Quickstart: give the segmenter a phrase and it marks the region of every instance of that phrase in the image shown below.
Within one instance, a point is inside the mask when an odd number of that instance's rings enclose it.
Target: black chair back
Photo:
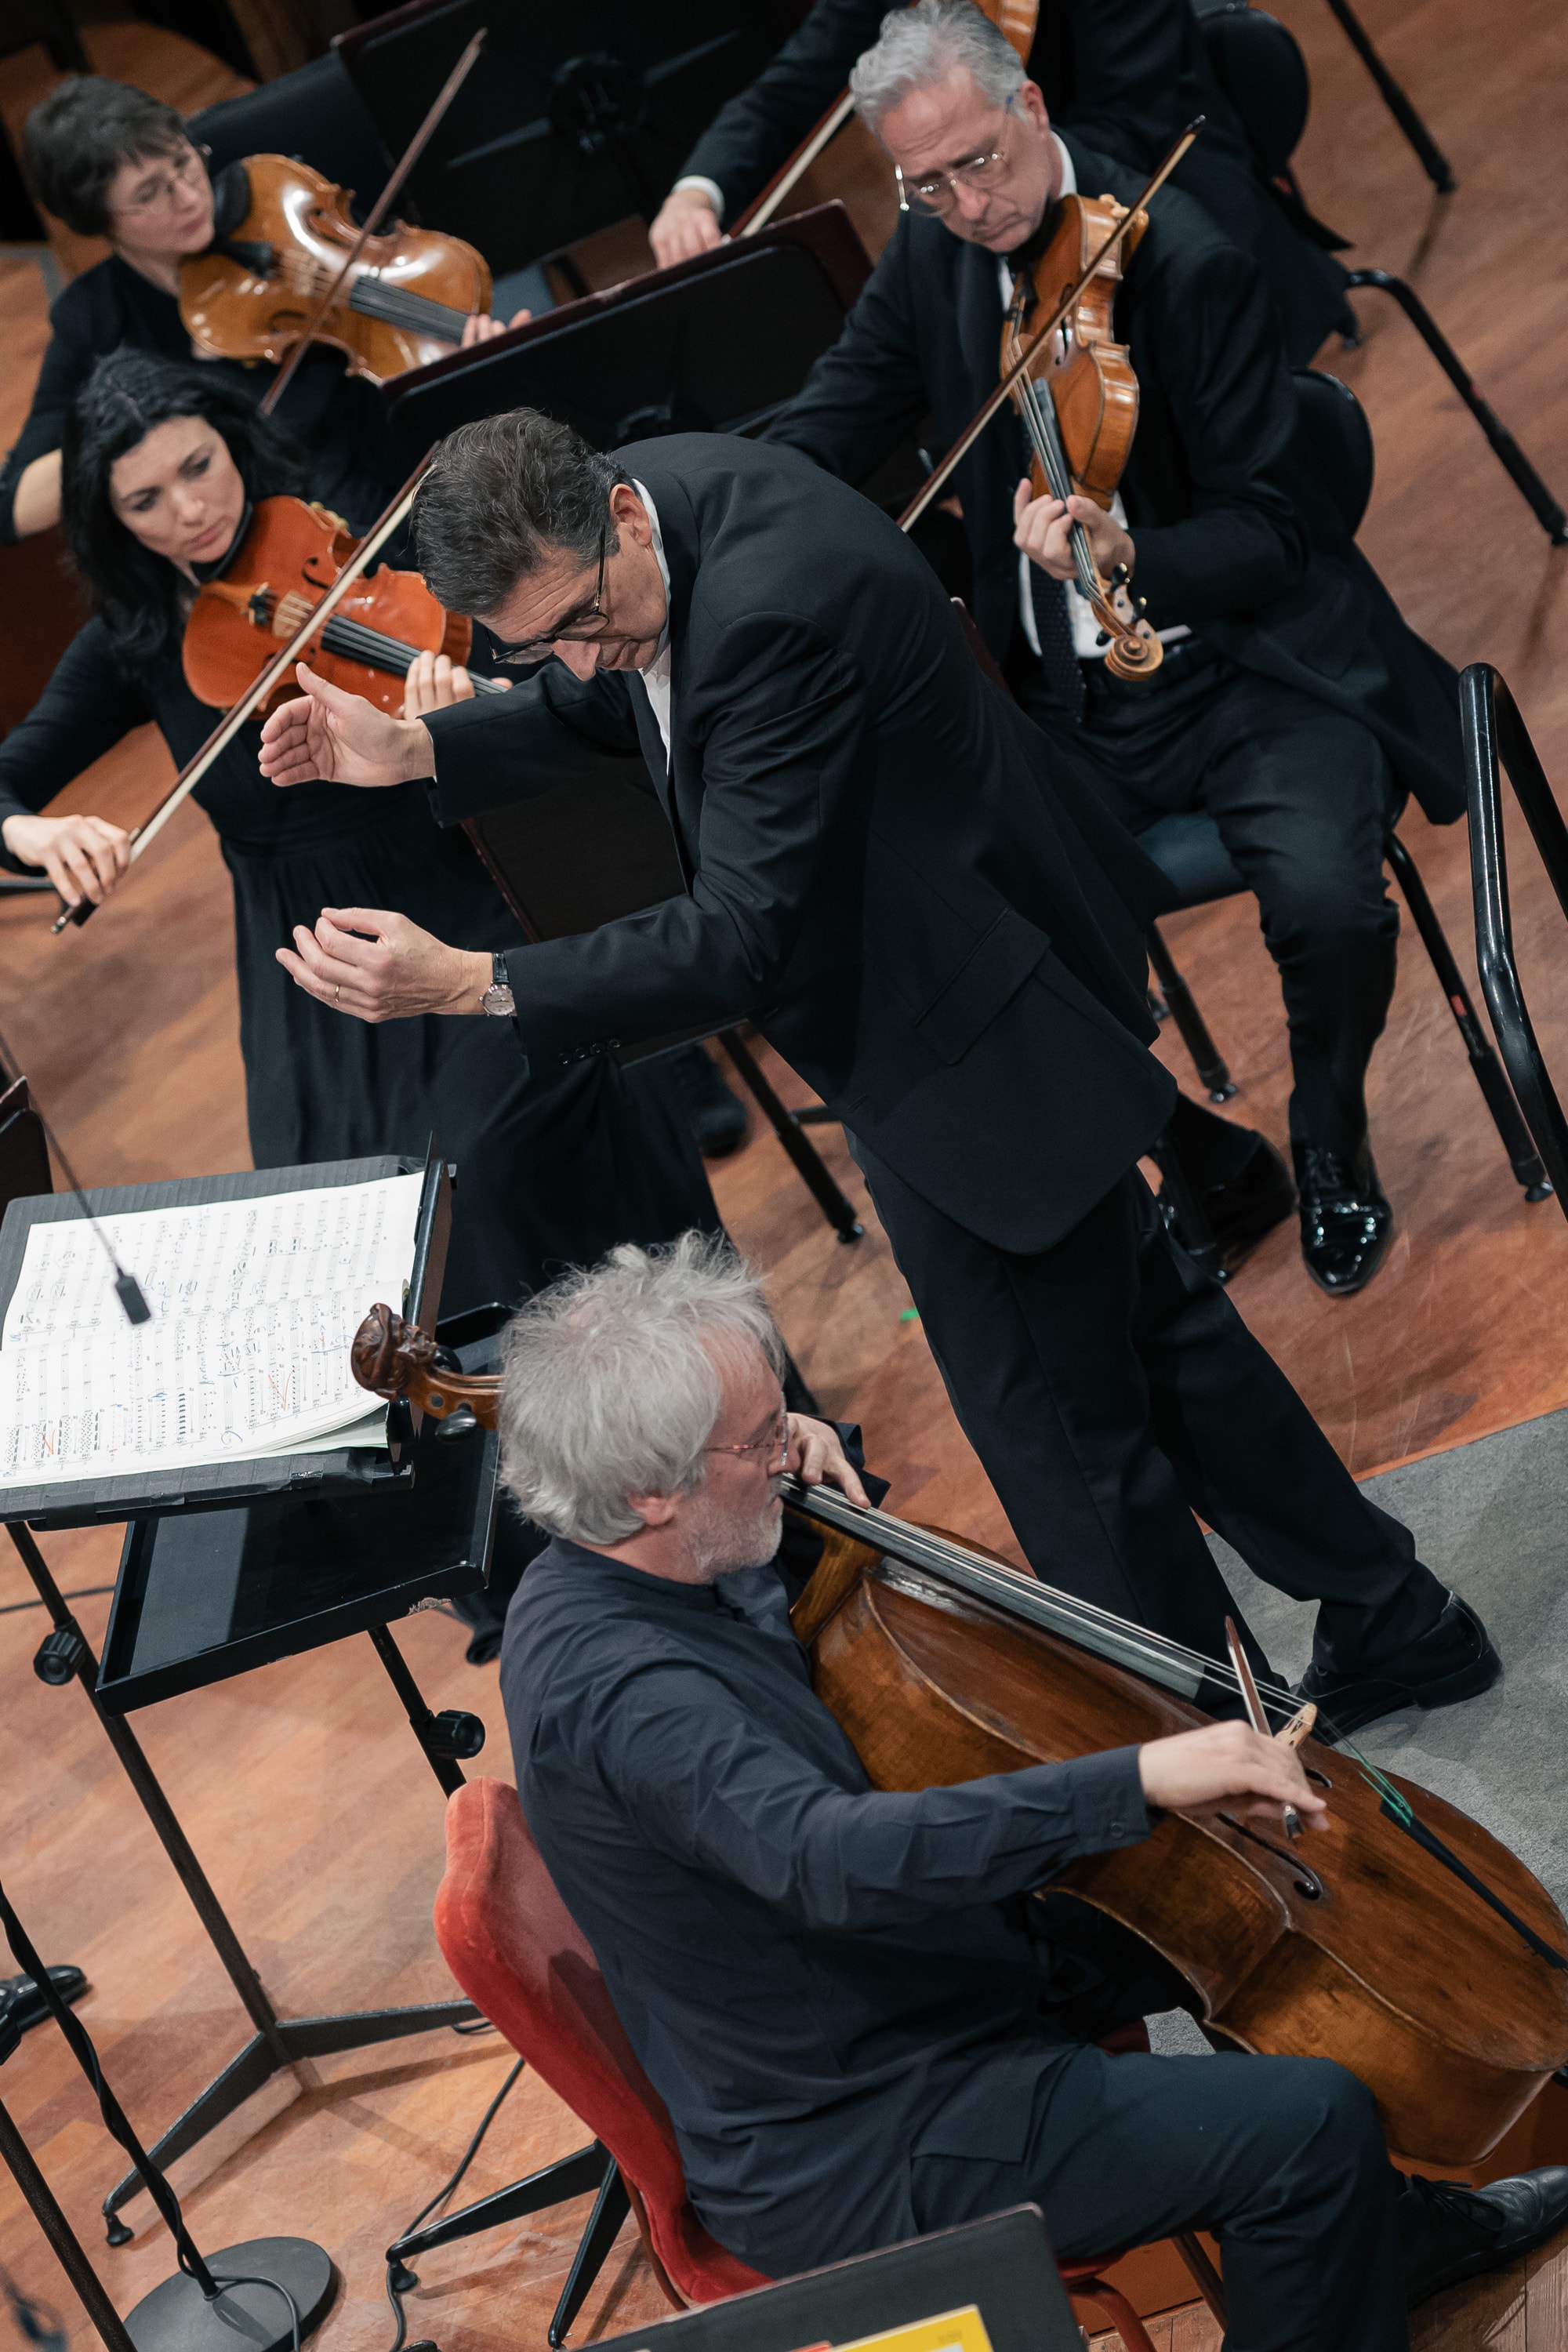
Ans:
[[[1311,98],[1305,59],[1293,35],[1276,18],[1241,0],[1220,0],[1220,5],[1196,7],[1198,21],[1212,68],[1242,123],[1259,165],[1269,178],[1284,172],[1305,128]]]
[[[1375,460],[1371,431],[1363,409],[1349,387],[1331,374],[1310,370],[1294,371],[1299,412],[1297,447],[1326,487],[1348,535],[1354,538],[1363,519],[1373,488]]]
[[[390,177],[391,164],[370,114],[333,51],[239,96],[199,110],[187,125],[193,141],[210,149],[212,174],[253,153],[278,153],[298,158],[334,184],[354,190],[356,213],[362,217]]]

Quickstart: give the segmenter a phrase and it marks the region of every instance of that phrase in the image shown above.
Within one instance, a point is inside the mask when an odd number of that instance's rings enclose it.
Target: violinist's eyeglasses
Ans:
[[[900,211],[944,215],[952,208],[960,184],[984,194],[1000,183],[1006,160],[1005,131],[1014,107],[1011,98],[1005,112],[1000,142],[996,148],[978,153],[955,166],[952,171],[934,173],[915,181],[906,181],[900,166],[894,165]]]
[[[170,204],[202,182],[208,175],[205,151],[191,147],[178,161],[173,162],[167,173],[162,174],[132,202],[117,205],[114,210],[121,218],[137,217],[151,214]]]
[[[593,599],[569,611],[547,635],[525,640],[500,652],[495,658],[503,666],[521,666],[539,663],[549,657],[553,645],[559,641],[591,641],[605,635],[607,618],[602,605],[606,564],[609,521],[607,515],[601,530],[596,584]]]

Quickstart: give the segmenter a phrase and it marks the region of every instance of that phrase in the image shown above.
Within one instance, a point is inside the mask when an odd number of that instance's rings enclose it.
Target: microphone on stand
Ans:
[[[100,1244],[113,1269],[114,1289],[128,1320],[133,1327],[144,1324],[152,1318],[152,1310],[135,1276],[121,1265],[107,1233],[88,1204],[86,1194],[57,1135],[38,1106],[29,1098],[28,1106],[37,1118],[66,1178],[68,1189]],[[0,1034],[0,1059],[8,1070],[19,1075],[20,1066],[4,1036]]]

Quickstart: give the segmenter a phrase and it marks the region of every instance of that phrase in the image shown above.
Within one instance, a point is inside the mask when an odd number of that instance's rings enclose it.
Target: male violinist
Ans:
[[[1407,1704],[1447,1705],[1488,1688],[1501,1667],[1479,1616],[1415,1559],[1412,1538],[1358,1490],[1293,1390],[1224,1297],[1170,1242],[1136,1162],[1170,1118],[1175,1086],[1150,1053],[1144,932],[1163,887],[1152,865],[1009,698],[981,674],[935,573],[885,515],[797,453],[719,435],[674,435],[601,455],[565,426],[524,408],[462,426],[438,448],[414,509],[421,571],[444,605],[476,615],[535,674],[506,695],[400,722],[315,678],[263,729],[262,770],[289,787],[319,778],[371,788],[432,775],[439,821],[526,798],[607,752],[642,762],[668,819],[687,889],[642,913],[501,958],[432,937],[394,908],[330,907],[279,956],[300,987],[348,1017],[503,1013],[539,1069],[750,1017],[843,1122],[952,1400],[1031,1563],[1054,1581],[1223,1660],[1228,1597],[1194,1511],[1281,1590],[1321,1601],[1307,1692],[1345,1730]]]
[[[691,2203],[718,2242],[768,2276],[794,2273],[1032,2200],[1060,2258],[1097,2258],[1186,2229],[1211,2229],[1220,2241],[1231,2352],[1404,2352],[1406,2305],[1537,2246],[1568,2220],[1568,2168],[1553,2167],[1472,2190],[1394,2171],[1364,2084],[1328,2058],[1109,2055],[1098,2043],[1143,2015],[1192,2005],[1192,1990],[1152,1949],[1073,1898],[1040,1891],[1075,1858],[1137,1847],[1169,1809],[1242,1808],[1276,1824],[1286,1801],[1318,1829],[1330,1811],[1291,1752],[1242,1724],[1212,1725],[1144,1744],[903,1794],[874,1792],[846,1731],[817,1698],[787,1610],[811,1564],[780,1553],[782,1470],[866,1497],[840,1432],[783,1412],[780,1340],[755,1283],[723,1248],[694,1234],[657,1254],[626,1247],[532,1299],[510,1326],[500,1415],[505,1481],[526,1516],[552,1533],[508,1612],[500,1678],[522,1811],[560,1895],[591,1945],[633,2047],[672,2116]]]
[[[1147,175],[1194,117],[1205,116],[1205,136],[1177,168],[1176,180],[1259,262],[1273,293],[1288,352],[1303,364],[1334,328],[1348,326],[1343,270],[1305,226],[1300,205],[1268,179],[1254,159],[1246,131],[1209,65],[1197,16],[1189,0],[1037,0],[1026,69],[1045,93],[1051,113],[1094,149]],[[701,137],[648,231],[653,251],[664,267],[713,246],[839,97],[858,56],[878,38],[886,0],[817,0],[800,26],[752,84],[729,101]]]
[[[1339,1297],[1363,1288],[1384,1258],[1393,1219],[1369,1150],[1363,1077],[1394,990],[1398,921],[1383,877],[1384,835],[1409,792],[1440,823],[1464,809],[1455,673],[1404,625],[1297,445],[1297,399],[1258,268],[1177,188],[1157,195],[1115,304],[1114,330],[1138,376],[1142,413],[1116,506],[1029,498],[1023,428],[1010,409],[994,420],[953,477],[973,561],[973,615],[1023,706],[1134,834],[1171,813],[1207,810],[1258,903],[1285,995],[1294,1080],[1289,1116],[1305,1263],[1318,1286]],[[1049,241],[1060,196],[1137,194],[1138,177],[1057,131],[1005,37],[966,0],[919,0],[890,17],[853,75],[858,105],[893,160],[907,211],[839,339],[769,432],[849,481],[860,481],[914,420],[934,411],[938,446],[950,444],[996,383],[1002,320],[1016,279]],[[1166,653],[1152,678],[1125,684],[1107,671],[1099,627],[1072,582],[1068,520],[1081,524],[1103,576],[1123,564]]]

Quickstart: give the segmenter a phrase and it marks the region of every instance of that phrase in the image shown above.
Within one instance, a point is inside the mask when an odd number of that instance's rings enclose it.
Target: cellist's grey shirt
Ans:
[[[1019,2156],[1040,2072],[1063,2044],[1038,2013],[1042,1958],[1025,1924],[1025,1895],[1074,1858],[1136,1843],[1149,1829],[1133,1748],[909,1795],[873,1792],[845,1733],[814,1695],[776,1570],[745,1570],[708,1587],[681,1586],[557,1538],[531,1567],[508,1615],[500,1679],[524,1814],[563,1900],[592,1944],[634,2047],[673,2116],[692,2202],[710,2231],[742,2258],[773,2274],[917,2234],[908,2180],[912,2152]]]

